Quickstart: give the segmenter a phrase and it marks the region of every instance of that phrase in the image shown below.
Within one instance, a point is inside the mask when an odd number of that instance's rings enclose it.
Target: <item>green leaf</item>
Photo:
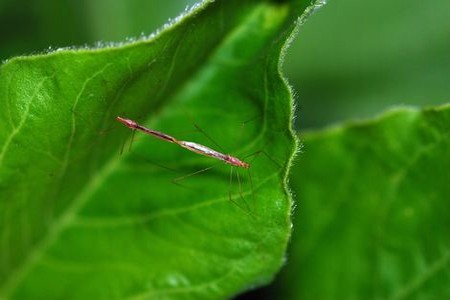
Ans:
[[[450,105],[424,110],[403,109],[390,112],[373,121],[356,123],[306,134],[304,138],[304,148],[295,167],[291,172],[292,188],[296,194],[295,226],[289,257],[289,263],[274,287],[276,291],[290,295],[287,299],[448,299],[450,295],[449,285],[450,279],[450,210],[448,177],[450,168]]]
[[[227,1],[204,2],[155,36],[127,44],[95,49],[62,50],[44,55],[14,58],[0,67],[0,298],[34,299],[189,298],[225,298],[254,286],[269,282],[282,263],[290,229],[290,196],[285,187],[285,175],[296,144],[290,129],[292,101],[290,92],[278,71],[281,49],[295,27],[298,16],[310,2],[304,1]],[[126,146],[123,155],[119,154],[125,139],[131,144],[131,131],[114,120],[118,115],[136,120],[145,125],[184,140],[191,140],[215,148],[214,139],[225,151],[252,163],[249,174],[242,172],[230,182],[230,167],[150,136],[137,133],[130,150]],[[208,172],[186,177],[175,186],[173,179],[212,166]],[[210,137],[192,131],[194,123]],[[253,158],[246,155],[262,150],[266,153]]]

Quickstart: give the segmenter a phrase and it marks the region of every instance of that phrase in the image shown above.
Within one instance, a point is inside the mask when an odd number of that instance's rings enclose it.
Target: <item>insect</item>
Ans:
[[[248,171],[248,175],[252,197],[255,198],[255,195],[253,191],[253,181],[250,172],[250,163],[244,161],[236,157],[216,151],[208,147],[194,142],[182,141],[164,133],[154,130],[145,127],[132,120],[117,116],[116,120],[133,130],[138,130],[168,142],[176,144],[188,150],[199,154],[205,156],[217,159],[231,166],[230,175],[230,187],[233,182],[233,167],[237,167],[245,169]],[[232,194],[232,190],[229,191],[229,200],[245,212],[253,217],[255,217],[251,211],[249,206],[245,200],[243,194],[239,172],[236,170],[236,176],[239,189],[239,196],[243,201],[245,208],[243,207],[233,200]],[[172,183],[179,185],[179,181],[212,168],[211,166],[193,173],[173,179]],[[262,149],[256,152],[247,156],[248,157],[263,154],[271,160],[275,164],[281,168],[281,166],[266,153]],[[195,128],[199,128],[195,124]]]
[[[176,144],[186,149],[199,154],[202,155],[220,160],[230,165],[246,169],[250,169],[250,164],[230,155],[221,153],[203,145],[193,142],[177,140],[177,139],[173,137],[158,131],[147,128],[135,122],[135,121],[117,116],[116,120],[122,123],[126,126],[132,129],[141,131],[147,134],[152,135],[162,140],[172,143]]]

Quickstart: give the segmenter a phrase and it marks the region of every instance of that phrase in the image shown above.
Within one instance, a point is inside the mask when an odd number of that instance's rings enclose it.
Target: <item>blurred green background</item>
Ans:
[[[327,5],[314,14],[301,28],[298,36],[287,53],[284,66],[285,72],[296,92],[297,110],[296,126],[299,130],[319,127],[345,120],[371,117],[394,105],[415,105],[419,106],[450,102],[449,82],[450,74],[450,25],[449,20],[450,0],[423,1],[419,0],[375,1],[341,0],[329,0]],[[41,53],[48,50],[63,47],[74,47],[93,46],[97,43],[121,42],[149,34],[196,2],[192,0],[159,1],[155,0],[38,0],[31,1],[0,0],[0,56],[3,60],[14,56]]]
[[[412,105],[419,106],[450,102],[449,82],[450,76],[450,1],[446,0],[423,1],[419,0],[373,1],[345,0],[329,0],[327,5],[310,18],[300,29],[300,33],[289,53],[286,65],[287,74],[298,93],[298,128],[315,127],[348,119],[357,119],[371,117],[394,105]]]

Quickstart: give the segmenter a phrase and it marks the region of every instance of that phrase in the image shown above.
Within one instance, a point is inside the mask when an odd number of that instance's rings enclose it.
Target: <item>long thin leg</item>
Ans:
[[[174,173],[179,173],[179,170],[169,167],[165,165],[161,164],[149,159],[143,155],[135,154],[132,155],[135,156],[139,158],[149,164],[154,165],[162,169],[164,169],[170,171]]]
[[[132,130],[132,133],[130,142],[128,151],[130,152],[131,150],[132,144],[134,140],[136,132],[136,130]]]
[[[272,158],[263,150],[260,150],[243,157],[246,158],[254,156],[256,157],[249,162],[251,163],[261,154],[265,155],[270,161],[274,163],[277,167],[282,168],[282,166],[276,161]],[[256,198],[254,188],[253,179],[251,175],[250,169],[247,169],[250,186],[252,196],[253,200],[253,203],[256,203]],[[254,214],[250,213],[251,216],[256,217]],[[248,202],[245,202],[247,206],[248,207],[249,207],[247,203]],[[239,181],[240,181],[239,177],[238,180]]]
[[[215,145],[220,149],[221,149],[222,152],[225,152],[225,150],[211,137],[203,130],[197,125],[198,124],[193,123],[194,127],[199,131],[208,139]]]
[[[259,150],[244,157],[244,159],[250,157],[255,156],[255,158],[249,163],[251,163],[260,155],[258,154],[262,154],[264,155],[276,165],[277,167],[282,168],[282,166],[263,150]]]
[[[257,203],[256,202],[256,199],[254,190],[253,185],[253,181],[251,175],[250,169],[247,169],[247,171],[249,179],[251,191],[253,200],[253,204]]]
[[[197,174],[207,171],[215,167],[215,165],[208,167],[194,172],[189,174],[178,177],[171,180],[172,183],[182,187],[188,188],[185,186],[180,184],[179,182]]]
[[[239,170],[236,170],[238,184],[238,188],[240,197],[244,203],[250,213],[250,208],[248,204],[243,195],[242,186],[240,177],[239,172]],[[252,196],[253,194],[253,190],[251,190]]]
[[[120,150],[120,156],[122,156],[124,151],[124,149],[126,142],[127,138],[125,137],[122,143]]]
[[[239,144],[241,144],[244,130],[244,127],[249,123],[261,117],[259,116],[255,116],[257,117],[253,117],[250,119],[246,120],[242,122],[241,121],[240,127],[239,134],[236,139],[235,137],[235,142],[232,149],[237,149]]]
[[[180,104],[180,107],[193,125],[196,129],[198,131],[201,133],[216,146],[223,152],[225,152],[225,150],[209,135],[199,126],[195,123],[194,119],[184,107]]]
[[[230,202],[231,202],[235,203],[234,202],[232,199],[232,189],[233,173],[233,169],[232,165],[230,168],[230,172],[229,187],[229,198]]]
[[[247,208],[248,209],[246,209],[240,205],[234,200],[233,201],[231,186],[232,188],[233,178],[233,166],[231,166],[230,173],[230,183],[229,198],[230,202],[237,206],[237,207],[243,211],[247,214],[254,218],[256,218],[256,217],[250,210],[250,208],[245,200],[245,199],[242,194],[242,191],[240,179],[239,175],[237,175],[238,184],[239,186],[240,196],[243,200]],[[238,172],[237,169],[236,172]]]

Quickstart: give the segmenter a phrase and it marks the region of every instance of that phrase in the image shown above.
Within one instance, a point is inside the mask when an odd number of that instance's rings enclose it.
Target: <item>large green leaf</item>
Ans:
[[[291,184],[296,196],[297,207],[295,212],[294,229],[288,264],[273,290],[290,295],[289,299],[448,299],[450,295],[450,204],[449,200],[450,144],[450,105],[437,108],[424,110],[404,109],[391,112],[373,121],[358,123],[306,134],[304,138],[304,148],[292,173]]]
[[[97,49],[62,50],[44,55],[15,58],[0,67],[0,298],[40,299],[180,298],[217,298],[228,297],[248,288],[268,282],[281,265],[290,229],[290,198],[285,188],[285,176],[295,144],[290,128],[292,99],[289,91],[279,72],[280,52],[309,1],[227,1],[204,3],[154,36],[129,44]],[[146,125],[186,140],[192,140],[216,148],[209,136],[225,150],[251,162],[250,175],[244,172],[230,184],[230,168],[221,164],[204,173],[187,177],[176,186],[170,180],[212,166],[216,162],[154,138],[138,134],[130,150],[118,155],[124,140],[131,131],[114,120],[117,115],[135,119]],[[191,131],[193,122],[205,131],[206,135]],[[266,154],[251,158],[246,155],[262,150]]]

